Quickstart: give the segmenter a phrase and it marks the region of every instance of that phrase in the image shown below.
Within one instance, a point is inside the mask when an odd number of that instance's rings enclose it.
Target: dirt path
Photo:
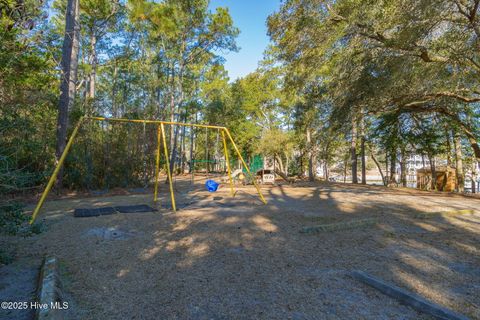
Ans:
[[[263,189],[269,204],[263,207],[256,198],[253,187],[240,188],[235,199],[230,199],[227,187],[212,195],[197,189],[182,195],[181,185],[178,194],[180,206],[189,204],[175,215],[163,208],[157,213],[120,214],[90,218],[73,218],[72,211],[76,207],[152,203],[150,194],[52,201],[47,203],[43,212],[49,230],[45,233],[26,239],[2,239],[2,244],[17,245],[21,256],[37,257],[43,254],[55,254],[61,262],[65,289],[75,301],[75,317],[79,319],[391,319],[429,319],[352,279],[347,275],[354,269],[363,270],[476,319],[480,319],[480,199],[430,193],[397,191],[380,187],[333,184],[316,185],[269,187]],[[303,227],[324,223],[371,217],[379,218],[380,224],[376,227],[309,235],[298,232]],[[474,209],[476,214],[454,217],[440,217],[422,221],[413,217],[416,212],[433,212],[454,209]],[[162,200],[168,204],[167,194],[162,194]]]

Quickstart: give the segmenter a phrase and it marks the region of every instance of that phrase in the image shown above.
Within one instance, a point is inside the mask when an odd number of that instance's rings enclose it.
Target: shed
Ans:
[[[438,191],[444,191],[451,192],[456,190],[457,185],[456,170],[454,167],[446,166],[440,166],[435,168],[436,176],[436,186]],[[432,173],[431,168],[423,168],[417,169],[417,188],[425,190],[432,190]]]

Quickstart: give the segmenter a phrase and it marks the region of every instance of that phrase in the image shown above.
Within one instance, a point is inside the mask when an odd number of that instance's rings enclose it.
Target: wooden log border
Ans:
[[[395,299],[401,303],[411,307],[420,312],[422,312],[432,316],[437,319],[448,320],[470,320],[465,316],[457,313],[444,307],[431,302],[418,295],[415,294],[393,285],[387,283],[380,279],[376,278],[361,271],[356,270],[351,273],[351,276],[355,279],[367,285],[376,289],[382,293],[390,297]]]

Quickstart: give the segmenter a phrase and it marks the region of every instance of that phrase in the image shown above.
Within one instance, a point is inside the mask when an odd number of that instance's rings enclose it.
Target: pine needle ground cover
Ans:
[[[353,270],[363,270],[388,282],[474,319],[479,317],[480,297],[478,287],[480,283],[478,240],[480,233],[480,215],[477,198],[425,192],[397,190],[382,187],[305,183],[301,186],[266,186],[261,188],[269,202],[266,206],[259,204],[253,187],[241,187],[234,199],[230,197],[228,188],[221,188],[214,195],[200,189],[191,190],[179,188],[179,203],[188,203],[175,214],[163,207],[168,201],[169,196],[164,188],[160,195],[159,211],[139,214],[118,214],[78,219],[73,216],[74,208],[150,204],[151,194],[140,194],[54,200],[46,203],[44,216],[48,231],[29,237],[1,237],[1,246],[17,246],[17,254],[23,257],[54,255],[58,258],[64,290],[74,306],[68,315],[80,319],[109,319],[132,318],[139,315],[146,319],[199,319],[208,318],[253,319],[318,318],[352,319],[360,316],[370,319],[427,319],[429,318],[352,279],[348,274]],[[375,226],[308,234],[299,233],[302,228],[325,224],[340,223],[359,219],[376,222]],[[473,210],[474,214],[441,216],[434,219],[418,220],[414,212],[432,212],[451,210]]]

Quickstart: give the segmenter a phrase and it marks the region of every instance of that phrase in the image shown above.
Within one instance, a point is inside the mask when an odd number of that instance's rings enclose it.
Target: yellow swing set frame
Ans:
[[[227,170],[232,198],[235,195],[229,160],[229,156],[227,146],[227,138],[231,142],[233,147],[246,171],[252,176],[252,174],[249,169],[233,139],[227,127],[210,125],[194,124],[153,120],[115,118],[95,117],[82,117],[76,125],[58,162],[34,210],[30,220],[30,224],[34,223],[44,203],[56,180],[58,175],[79,130],[85,121],[103,121],[123,123],[133,123],[152,124],[157,126],[157,142],[154,191],[154,202],[158,203],[158,190],[160,167],[161,146],[163,143],[163,150],[165,154],[166,164],[172,207],[173,211],[176,212],[176,205],[174,191],[172,181],[172,173],[170,172],[169,157],[165,132],[165,125],[174,125],[190,127],[207,128],[220,130],[222,137],[224,149],[224,153],[227,166]],[[253,176],[253,181],[261,201],[265,204],[267,203],[260,190],[261,189]]]

